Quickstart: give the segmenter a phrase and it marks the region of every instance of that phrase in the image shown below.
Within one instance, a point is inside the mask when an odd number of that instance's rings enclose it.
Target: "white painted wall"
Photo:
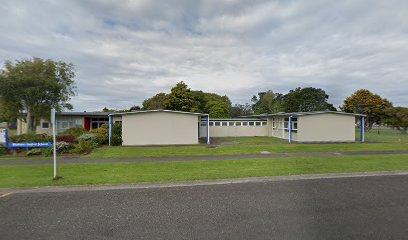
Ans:
[[[198,127],[199,117],[198,115],[168,112],[148,112],[146,113],[139,113],[122,115],[122,137],[124,146],[141,145],[169,145],[192,144],[198,144]]]
[[[330,113],[323,114],[298,116],[298,141],[303,142],[351,142],[355,141],[355,115],[345,115]]]

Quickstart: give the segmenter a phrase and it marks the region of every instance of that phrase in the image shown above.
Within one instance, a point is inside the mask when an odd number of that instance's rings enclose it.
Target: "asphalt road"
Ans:
[[[199,186],[88,191],[68,192],[42,192],[13,194],[0,198],[0,239],[315,239],[408,239],[408,175],[392,176],[363,177],[282,181]]]

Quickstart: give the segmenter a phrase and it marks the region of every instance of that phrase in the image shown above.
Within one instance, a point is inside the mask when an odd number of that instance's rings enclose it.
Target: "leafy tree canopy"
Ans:
[[[388,125],[399,130],[400,131],[406,134],[408,129],[408,108],[406,107],[394,107],[389,109],[389,113],[388,114],[389,116],[385,121]]]
[[[6,61],[3,68],[4,70],[0,72],[0,101],[3,109],[11,115],[17,114],[17,117],[21,118],[27,122],[27,127],[30,132],[35,131],[35,123],[42,117],[48,117],[51,108],[55,108],[58,112],[65,108],[72,109],[72,105],[69,102],[71,96],[75,95],[75,83],[74,78],[75,76],[73,64],[60,61],[57,62],[49,59],[45,60],[38,58],[33,58],[14,62]]]
[[[168,96],[168,100],[166,103],[166,109],[172,110],[185,111],[190,111],[193,109],[195,102],[191,93],[191,91],[186,84],[182,81],[178,83],[177,82],[176,86],[171,89],[171,93]]]
[[[331,104],[327,102],[329,97],[323,89],[310,87],[306,88],[302,88],[298,87],[297,89],[291,90],[285,95],[283,97],[283,111],[288,112],[299,112],[322,111],[336,111],[336,108]]]
[[[169,95],[164,93],[159,93],[154,96],[143,101],[142,108],[144,110],[150,110],[161,109],[165,109],[166,107],[167,102],[169,98]]]
[[[273,91],[269,90],[267,91],[258,93],[258,97],[254,95],[252,98],[252,102],[254,103],[252,108],[255,114],[272,113],[276,113],[282,111],[282,105],[283,95],[279,93],[274,93]]]
[[[252,109],[254,109],[251,107],[253,106],[248,103],[244,104],[236,104],[232,107],[231,108],[230,113],[231,111],[231,117],[233,118],[242,116],[246,116],[250,115],[254,113]]]
[[[342,111],[346,112],[364,114],[368,116],[366,123],[370,130],[374,123],[380,124],[383,120],[387,119],[389,115],[390,109],[392,107],[392,103],[378,95],[373,93],[368,90],[364,89],[360,89],[345,99],[343,106],[341,107]]]

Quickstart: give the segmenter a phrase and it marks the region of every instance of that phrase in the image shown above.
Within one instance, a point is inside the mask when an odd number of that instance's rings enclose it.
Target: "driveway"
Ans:
[[[192,186],[154,187],[142,189],[120,189],[80,191],[15,193],[0,198],[0,235],[2,239],[405,239],[408,234],[408,175],[385,175],[360,177],[287,180]]]

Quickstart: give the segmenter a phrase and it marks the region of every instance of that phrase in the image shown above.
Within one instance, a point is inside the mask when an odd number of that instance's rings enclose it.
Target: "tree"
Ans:
[[[299,112],[322,111],[336,111],[336,108],[331,104],[327,102],[329,97],[323,89],[310,87],[306,88],[302,88],[298,87],[297,89],[291,90],[283,96],[283,110],[286,112]]]
[[[74,78],[75,76],[73,64],[60,61],[57,62],[49,59],[45,60],[38,58],[33,58],[14,62],[14,64],[10,61],[5,61],[4,69],[0,74],[0,98],[3,108],[10,112],[16,111],[19,118],[23,119],[27,124],[27,128],[29,132],[35,131],[36,122],[42,117],[48,117],[51,108],[55,108],[58,112],[65,108],[72,109],[72,105],[69,102],[71,96],[75,95],[75,83]]]
[[[139,106],[135,105],[131,107],[130,107],[129,111],[137,111],[141,110],[141,107]]]
[[[185,111],[190,111],[194,106],[195,101],[194,100],[189,87],[182,81],[178,83],[177,84],[177,85],[171,89],[171,92],[168,97],[168,101],[166,103],[166,109],[172,110]]]
[[[370,92],[369,90],[364,89],[360,89],[345,99],[343,106],[341,107],[341,111],[353,113],[364,114],[368,116],[366,121],[367,131],[371,129],[374,123],[380,124],[384,121],[389,117],[390,109],[392,107],[392,103],[378,95]]]
[[[251,105],[248,103],[244,104],[235,104],[232,108],[231,106],[230,114],[231,112],[231,117],[233,118],[242,116],[246,116],[250,115],[254,113],[252,109],[252,105]]]
[[[253,107],[254,113],[256,114],[271,113],[276,113],[282,111],[282,101],[283,95],[279,93],[274,93],[273,91],[269,90],[266,92],[259,92],[258,94],[259,98],[254,95],[251,100],[252,101],[254,102]]]
[[[143,106],[142,109],[145,110],[146,110],[165,109],[166,107],[167,102],[169,98],[168,94],[163,93],[159,93],[154,96],[143,101],[142,106]]]
[[[402,133],[406,134],[408,129],[408,108],[406,107],[394,107],[389,109],[389,114],[388,112],[389,118],[384,121],[390,126],[397,129]]]

